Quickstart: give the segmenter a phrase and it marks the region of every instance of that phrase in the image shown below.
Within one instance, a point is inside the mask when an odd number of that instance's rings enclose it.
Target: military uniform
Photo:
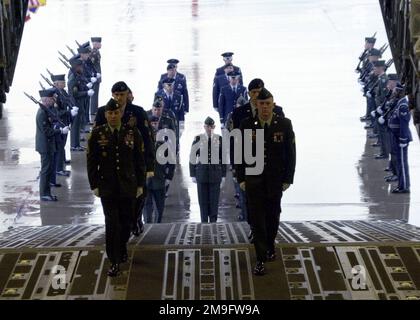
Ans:
[[[218,102],[218,109],[221,123],[224,125],[228,114],[233,111],[236,106],[236,102],[238,98],[242,96],[243,98],[247,99],[247,91],[245,87],[238,84],[237,86],[233,87],[229,84],[221,89]]]
[[[404,97],[399,100],[388,121],[388,126],[390,129],[392,137],[392,147],[393,151],[396,155],[398,180],[398,187],[391,191],[394,193],[406,193],[410,192],[410,180],[408,164],[408,146],[412,139],[411,132],[409,128],[409,124],[411,117],[407,97]],[[399,90],[403,90],[402,86]]]
[[[101,54],[99,50],[100,49],[97,49],[93,48],[91,52],[91,56],[90,58],[94,69],[96,73],[97,81],[94,85],[94,89],[95,93],[94,94],[91,98],[91,103],[90,114],[92,115],[96,114],[98,108],[98,104],[100,85],[102,81],[101,60]],[[99,37],[92,37],[91,40],[93,42],[101,42],[103,38]],[[98,78],[98,74],[100,75]]]
[[[221,179],[226,177],[226,164],[223,163],[222,137],[214,133],[210,138],[207,134],[202,134],[194,138],[190,155],[190,176],[196,179],[199,204],[200,206],[201,222],[206,223],[213,223],[217,221]],[[214,157],[217,163],[212,163],[212,151],[217,151],[220,153],[215,157]],[[205,124],[210,125],[214,125],[214,120],[210,118],[206,118]],[[204,163],[200,162],[201,152],[207,152],[203,157]],[[196,151],[196,147],[200,147]]]
[[[155,94],[161,97],[162,97],[164,104],[164,108],[171,110],[176,116],[178,122],[186,120],[184,116],[185,114],[183,97],[182,96],[179,92],[175,91],[171,94],[170,94],[163,89],[162,89]]]
[[[378,135],[378,144],[380,144],[380,154],[376,156],[377,159],[382,158],[387,158],[390,152],[387,147],[387,136],[386,138],[387,131],[386,127],[380,125],[378,121],[380,115],[375,109],[374,116],[375,120],[375,125],[377,129]],[[388,91],[387,87],[388,77],[386,73],[384,73],[378,77],[377,83],[374,89],[375,93],[375,106],[379,107],[384,103],[387,97]],[[378,65],[386,65],[382,61]]]
[[[129,239],[133,212],[138,188],[144,187],[145,179],[144,147],[141,135],[137,129],[123,124],[119,129],[114,129],[106,124],[98,126],[93,129],[88,141],[87,160],[87,169],[90,186],[92,190],[98,189],[98,194],[101,200],[105,216],[106,236],[106,249],[107,255],[113,265],[123,262],[127,252],[126,245]],[[115,102],[110,102],[111,107]]]
[[[215,78],[224,74],[225,73],[224,70],[227,63],[225,63],[225,65],[218,68],[216,70],[214,78]],[[234,72],[240,75],[240,84],[243,85],[243,78],[241,70],[238,66],[233,66],[234,70]],[[224,58],[230,58],[232,57],[234,53],[230,52],[226,52],[221,54],[221,56]],[[230,63],[229,61],[228,63]]]
[[[186,79],[185,75],[182,74],[177,72],[175,75],[174,90],[178,92],[182,97],[183,105],[183,109],[185,113],[189,113],[189,96]],[[159,91],[163,89],[163,83],[166,78],[168,78],[168,74],[162,74],[158,84],[158,91]]]
[[[278,229],[281,210],[281,201],[283,184],[293,184],[296,159],[295,137],[290,119],[280,117],[273,113],[271,123],[263,125],[258,118],[248,118],[242,121],[240,128],[243,133],[244,140],[246,139],[245,134],[250,134],[251,136],[253,155],[256,151],[256,130],[260,129],[264,129],[264,168],[262,173],[258,175],[246,175],[246,168],[254,167],[256,164],[246,164],[244,160],[239,164],[235,166],[237,179],[240,184],[245,182],[245,188],[247,196],[249,218],[254,232],[254,244],[257,255],[257,260],[261,263],[266,261],[268,252],[274,252],[275,239]],[[259,97],[261,97],[265,89],[262,90]],[[252,130],[249,132],[245,133],[246,129]]]

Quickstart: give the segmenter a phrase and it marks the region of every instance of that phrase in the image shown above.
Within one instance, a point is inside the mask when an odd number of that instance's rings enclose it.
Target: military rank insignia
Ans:
[[[136,128],[137,122],[137,121],[136,117],[132,116],[130,116],[128,123],[128,125],[134,128],[135,126]]]
[[[129,130],[128,134],[125,136],[124,141],[127,146],[131,149],[134,149],[134,137],[133,130]]]
[[[100,135],[100,139],[98,141],[99,146],[103,148],[107,146],[108,146],[109,141],[106,137],[101,131],[99,134]]]
[[[273,136],[273,142],[278,143],[282,143],[284,140],[284,136],[283,132],[275,132]]]

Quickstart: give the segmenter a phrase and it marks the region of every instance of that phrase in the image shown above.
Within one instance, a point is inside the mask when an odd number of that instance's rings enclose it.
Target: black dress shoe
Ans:
[[[272,262],[276,260],[276,255],[275,251],[273,251],[269,250],[267,253],[267,262]]]
[[[265,269],[264,264],[265,263],[258,261],[253,271],[253,274],[257,276],[261,276],[265,275]]]
[[[124,253],[121,258],[121,262],[124,263],[126,263],[128,260],[128,254],[126,253]]]
[[[66,160],[63,162],[67,165],[71,164],[71,160]]]
[[[41,196],[41,201],[56,201],[58,200],[57,197],[53,196]]]
[[[366,129],[372,129],[374,126],[370,124],[371,125],[367,125],[363,128]]]
[[[377,142],[370,145],[373,147],[380,147],[381,145],[381,144]]]
[[[394,175],[389,175],[391,176],[388,176],[384,178],[386,182],[394,182],[398,181],[398,177]]]
[[[62,170],[64,171],[57,171],[56,174],[60,176],[62,176],[69,177],[70,175],[70,171]]]
[[[142,223],[137,223],[133,230],[132,229],[132,233],[135,237],[139,237],[144,231],[144,224]]]
[[[107,273],[109,277],[114,277],[118,276],[120,270],[119,269],[119,264],[112,264],[110,268]]]
[[[408,189],[401,189],[397,187],[398,188],[393,189],[391,192],[395,194],[406,194],[410,193],[410,190]]]
[[[386,172],[391,172],[392,170],[392,169],[388,167],[383,170]]]
[[[53,187],[58,187],[56,188],[62,187],[62,185],[58,183],[53,184],[55,183],[50,183],[50,186]]]

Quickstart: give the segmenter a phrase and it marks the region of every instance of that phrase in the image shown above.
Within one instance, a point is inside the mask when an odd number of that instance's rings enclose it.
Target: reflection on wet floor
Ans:
[[[168,194],[163,222],[200,221],[196,187],[189,178],[188,154],[194,136],[202,131],[203,120],[208,116],[218,117],[211,104],[212,81],[215,69],[223,63],[219,54],[227,50],[235,52],[234,61],[243,71],[245,84],[255,77],[261,77],[293,123],[297,138],[298,158],[295,183],[283,198],[282,221],[315,220],[402,219],[420,226],[419,174],[420,145],[417,139],[410,145],[409,156],[412,185],[412,195],[389,195],[390,186],[383,181],[385,162],[371,159],[374,152],[358,119],[365,109],[365,101],[362,97],[353,71],[366,35],[378,31],[380,45],[387,41],[378,3],[367,0],[340,2],[329,0],[305,1],[265,1],[263,7],[256,1],[141,1],[119,0],[99,1],[80,0],[51,2],[26,25],[18,63],[4,118],[0,123],[0,230],[23,225],[42,225],[72,223],[104,223],[99,200],[92,195],[87,182],[84,153],[71,153],[71,178],[57,178],[64,187],[54,190],[60,201],[56,203],[39,204],[38,185],[39,156],[34,150],[35,118],[36,106],[22,95],[23,90],[35,95],[38,89],[39,74],[47,68],[56,73],[66,71],[57,58],[57,50],[65,51],[65,44],[74,47],[75,38],[80,42],[97,35],[103,37],[103,81],[100,94],[100,102],[108,101],[111,85],[118,80],[125,80],[134,92],[134,102],[149,110],[160,73],[165,72],[166,60],[175,57],[180,60],[179,69],[187,78],[190,96],[190,112],[186,118],[181,144],[180,163]],[[220,221],[236,221],[239,214],[233,195],[233,184],[230,175],[220,197]],[[43,41],[41,35],[48,29],[50,41]],[[33,50],[42,43],[43,50]]]

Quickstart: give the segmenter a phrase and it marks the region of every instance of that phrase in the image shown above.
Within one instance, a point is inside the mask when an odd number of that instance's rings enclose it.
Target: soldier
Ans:
[[[155,167],[154,176],[147,181],[147,186],[148,192],[144,209],[145,223],[161,223],[164,210],[166,189],[172,180],[174,175],[175,165],[169,162],[162,164],[157,160]],[[154,132],[154,139],[156,143],[155,147],[156,151],[156,160],[159,156],[168,158],[168,152],[174,152],[173,147],[166,150],[166,154],[158,155],[159,148],[164,142],[171,144],[170,140],[165,141],[156,139],[156,133],[160,130],[174,130],[172,120],[161,115],[152,115],[149,119]],[[153,209],[155,203],[157,214],[153,220]]]
[[[373,70],[373,62],[378,61],[381,56],[381,52],[377,49],[374,48],[369,51],[368,57],[368,61],[365,68],[363,69],[359,78],[359,82],[362,84],[364,93],[367,99],[366,115],[359,119],[363,122],[371,120],[371,112],[376,109],[375,106],[375,100],[370,97],[366,96],[367,91],[369,91],[371,85],[376,81],[375,77],[372,72]],[[366,129],[367,128],[371,128],[371,125],[367,125]]]
[[[73,120],[78,114],[78,108],[75,104],[74,99],[65,91],[66,83],[64,74],[59,75],[51,75],[51,79],[53,83],[56,96],[57,109],[59,118],[65,126],[70,126]],[[66,133],[65,135],[61,134],[57,148],[56,170],[56,174],[62,176],[69,176],[71,172],[64,169],[65,161],[65,147],[67,140],[68,135]]]
[[[374,93],[375,105],[378,107],[382,105],[386,98],[388,92],[387,88],[387,84],[388,78],[385,72],[386,65],[384,60],[379,60],[374,63],[374,67],[373,71],[375,75],[378,79],[373,88]],[[386,148],[385,141],[386,127],[379,125],[378,121],[380,114],[376,112],[376,108],[371,114],[372,120],[376,129],[378,133],[378,140],[375,146],[380,146],[380,154],[375,155],[375,159],[387,159],[388,151]]]
[[[163,89],[157,92],[156,95],[161,96],[163,99],[165,108],[171,110],[176,115],[178,123],[184,121],[185,110],[184,109],[184,103],[182,95],[174,89],[175,81],[173,78],[167,78],[162,81],[163,85]]]
[[[41,166],[39,188],[40,197],[41,201],[57,201],[57,197],[51,194],[51,189],[50,182],[54,173],[54,152],[56,152],[56,143],[55,138],[56,134],[67,134],[69,131],[69,127],[58,128],[53,126],[54,114],[51,110],[54,104],[54,90],[43,90],[39,92],[41,99],[41,104],[36,116],[36,133],[35,142],[36,151],[41,155]]]
[[[83,62],[84,69],[84,76],[93,84],[92,89],[95,93],[90,97],[88,107],[84,109],[85,124],[93,124],[90,119],[90,115],[92,112],[90,111],[92,103],[92,97],[94,96],[97,89],[97,73],[91,59],[90,60],[91,49],[88,42],[85,44],[81,46],[83,47],[78,48],[78,53],[80,54],[80,58]],[[89,133],[89,130],[84,131]]]
[[[126,83],[122,81],[114,83],[111,90],[113,98],[118,102],[121,107],[122,119],[122,123],[134,128],[138,129],[142,137],[145,149],[145,160],[147,173],[146,174],[147,178],[151,178],[154,173],[155,157],[154,144],[150,125],[147,114],[142,107],[129,103],[128,98],[129,89]],[[147,187],[142,196],[137,198],[135,214],[133,217],[132,226],[132,231],[135,236],[139,236],[143,230],[143,226],[141,218],[141,214],[143,209],[145,198],[147,194]],[[105,107],[99,107],[97,113],[94,126],[98,126],[106,124]]]
[[[213,119],[209,117],[204,122],[205,133],[195,137],[192,146],[190,154],[190,172],[193,182],[197,184],[197,189],[202,223],[217,223],[219,199],[221,184],[223,184],[226,176],[226,164],[223,163],[222,137],[214,133],[215,123]],[[218,151],[218,155],[211,156]]]
[[[273,96],[267,89],[263,88],[257,98],[257,117],[244,119],[240,126],[244,139],[248,139],[244,135],[249,133],[252,144],[253,155],[257,149],[256,129],[264,129],[264,149],[264,165],[262,174],[255,175],[245,172],[247,168],[253,167],[257,164],[250,164],[243,162],[236,166],[236,176],[241,188],[246,191],[248,206],[248,213],[254,232],[254,244],[257,256],[257,262],[254,272],[255,276],[265,274],[264,264],[267,260],[272,261],[276,259],[275,248],[275,238],[278,230],[282,195],[293,183],[296,159],[295,138],[290,119],[280,117],[273,113],[274,103]]]
[[[239,79],[240,75],[236,72],[232,72],[228,74],[229,78],[229,84],[221,89],[218,102],[218,109],[222,126],[224,129],[226,119],[228,114],[233,111],[234,107],[236,106],[236,102],[238,98],[242,96],[243,98],[247,99],[247,91],[245,87],[239,84]]]
[[[218,111],[218,104],[221,88],[225,87],[226,86],[230,83],[228,74],[234,71],[234,67],[231,63],[224,65],[224,74],[215,77],[213,85],[213,108]]]
[[[135,199],[141,196],[145,182],[144,146],[141,135],[137,129],[121,123],[122,112],[121,106],[112,98],[105,107],[106,124],[95,127],[88,141],[87,160],[87,169],[90,186],[96,196],[100,197],[105,217],[106,250],[111,266],[108,272],[108,276],[113,277],[117,276],[119,272],[119,264],[128,261],[127,244],[130,234],[130,228],[135,205]]]
[[[392,149],[396,156],[397,164],[398,186],[392,190],[392,193],[410,193],[410,181],[408,163],[408,145],[412,140],[412,136],[409,127],[409,123],[411,119],[411,114],[410,114],[408,98],[405,94],[405,89],[399,82],[394,90],[398,102],[388,121],[388,127],[390,128],[392,139]]]
[[[84,151],[84,149],[80,144],[80,131],[84,129],[84,118],[85,110],[89,105],[89,101],[90,97],[94,94],[94,91],[90,88],[88,86],[92,87],[91,84],[86,77],[83,76],[83,63],[77,56],[70,59],[71,69],[69,73],[68,82],[68,90],[69,94],[73,97],[75,101],[75,105],[79,108],[77,116],[73,120],[71,134],[71,151]]]
[[[95,116],[98,108],[98,104],[100,84],[102,82],[101,59],[100,49],[102,48],[102,38],[100,37],[92,37],[91,40],[92,46],[92,50],[90,54],[90,58],[92,62],[92,64],[96,73],[97,82],[95,84],[94,88],[95,94],[92,96],[91,101],[91,107],[90,114]]]
[[[216,78],[216,77],[224,74],[224,67],[228,64],[232,64],[233,56],[234,53],[232,52],[226,52],[221,54],[225,63],[225,65],[223,66],[218,68],[217,69],[214,78]],[[240,68],[236,66],[234,66],[234,71],[241,76],[240,81],[241,86],[242,84],[243,76]]]
[[[373,49],[376,42],[376,38],[372,37],[366,37],[365,40],[364,50],[360,56],[359,57],[359,63],[356,69],[356,72],[361,73],[364,68],[365,68],[367,63],[368,63],[368,56],[370,52],[371,49]],[[362,68],[360,68],[360,66],[362,63]]]
[[[181,95],[183,99],[185,113],[189,113],[189,95],[186,80],[186,76],[178,72],[177,69],[179,61],[178,59],[170,59],[166,62],[168,63],[167,70],[167,74],[162,74],[158,86],[158,91],[163,89],[163,79],[170,78],[175,79],[174,90],[178,91]]]

